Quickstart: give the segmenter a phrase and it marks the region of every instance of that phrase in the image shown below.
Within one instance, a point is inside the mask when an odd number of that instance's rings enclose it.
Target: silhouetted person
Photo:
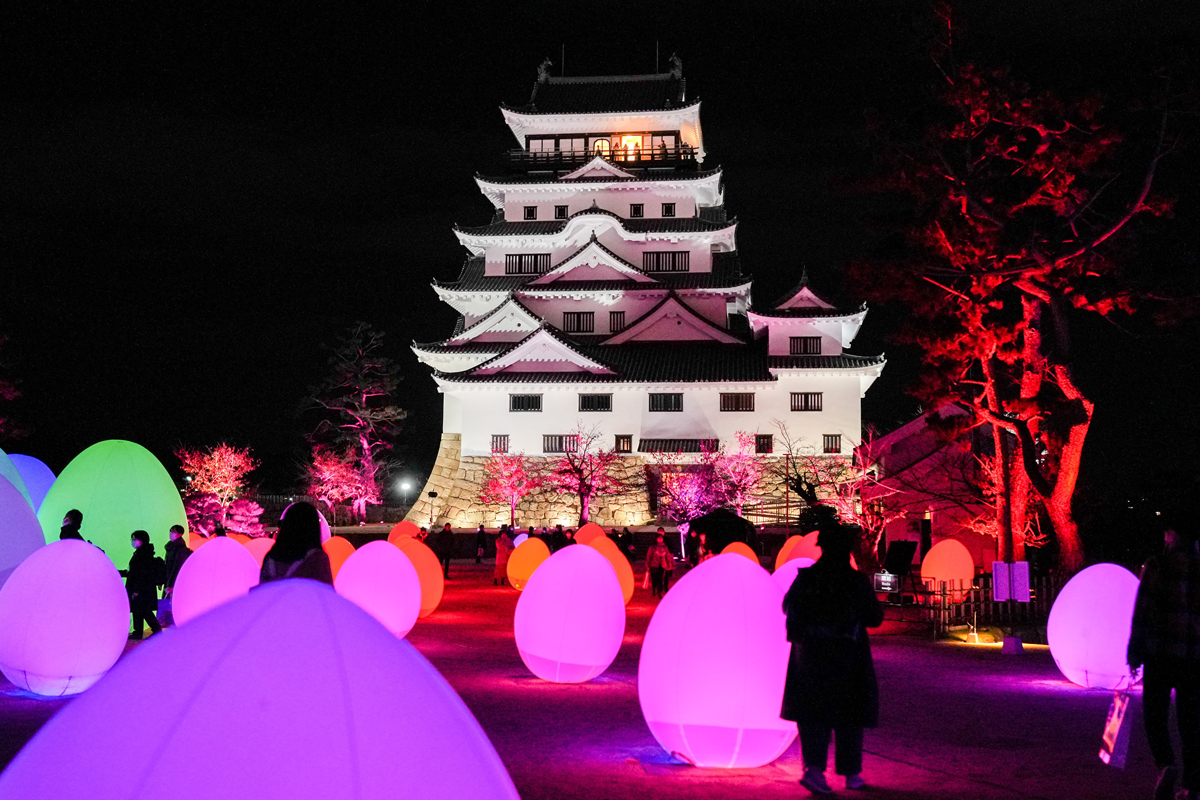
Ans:
[[[689,530],[688,534],[685,540],[685,558],[690,567],[696,567],[700,560],[700,549],[699,536],[695,530]]]
[[[841,526],[829,526],[817,535],[822,554],[816,564],[800,571],[784,598],[783,609],[787,617],[787,638],[792,644],[780,717],[798,722],[805,773],[800,784],[817,794],[833,794],[824,776],[831,734],[836,737],[836,773],[845,776],[847,789],[863,788],[862,769],[863,728],[878,725],[878,689],[866,628],[880,626],[884,615],[869,578],[850,567],[850,556],[855,538]]]
[[[72,509],[65,513],[60,531],[60,540],[71,539],[83,539],[80,531],[83,518],[82,512],[76,509]]]
[[[260,583],[287,578],[307,578],[332,585],[333,581],[330,562],[322,547],[319,515],[315,507],[306,502],[297,502],[290,506],[281,520],[274,545],[265,556],[260,574]]]
[[[144,625],[148,624],[154,633],[161,632],[161,627],[155,615],[158,601],[157,588],[164,576],[160,575],[161,565],[155,554],[154,548],[146,531],[138,530],[131,535],[131,542],[134,552],[129,562],[129,568],[124,573],[126,577],[126,586],[133,622],[133,630],[129,638],[140,641],[143,637]]]
[[[631,564],[635,561],[636,545],[634,534],[630,531],[628,527],[624,527],[619,542],[622,550]]]
[[[481,564],[487,546],[488,536],[482,523],[478,528],[476,538],[476,564]]]
[[[549,548],[552,553],[556,552],[566,546],[568,542],[566,535],[561,525],[557,525],[554,530],[550,535]]]
[[[454,538],[450,523],[445,523],[444,528],[436,534],[433,548],[437,555],[442,566],[445,578],[449,577],[450,560],[453,554],[454,544]]]
[[[514,547],[506,526],[502,526],[496,542],[496,553],[493,585],[506,585],[507,575],[507,564]]]
[[[184,528],[180,525],[173,525],[169,530],[169,540],[165,546],[165,578],[163,595],[164,599],[172,598],[174,585],[184,561],[190,556],[191,551],[186,544]],[[164,625],[172,624],[173,618],[169,603],[165,604],[160,603],[159,622]]]
[[[1171,691],[1175,691],[1177,725],[1182,748],[1182,792],[1179,797],[1194,800],[1200,795],[1200,546],[1195,525],[1169,518],[1164,527],[1164,552],[1149,559],[1143,567],[1133,615],[1128,651],[1128,664],[1134,669],[1143,665],[1143,717],[1150,749],[1160,773],[1154,798],[1173,798],[1177,772],[1168,726]]]

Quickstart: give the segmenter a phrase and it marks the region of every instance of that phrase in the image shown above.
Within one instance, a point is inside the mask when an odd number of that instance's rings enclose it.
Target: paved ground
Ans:
[[[864,774],[873,788],[863,793],[839,791],[842,796],[912,800],[924,798],[1066,798],[1118,800],[1149,797],[1155,775],[1140,728],[1140,698],[1127,770],[1116,770],[1099,763],[1097,752],[1110,694],[1076,688],[1060,677],[1046,648],[1030,648],[1023,656],[1002,656],[997,647],[944,644],[894,636],[876,636],[874,642],[883,703],[881,727],[867,732]],[[642,719],[635,690],[639,645],[655,605],[647,590],[638,589],[629,607],[626,642],[612,667],[597,680],[585,685],[553,685],[535,679],[524,667],[513,644],[511,623],[518,593],[491,585],[491,568],[455,563],[441,607],[412,631],[409,638],[439,669],[473,711],[498,750],[524,800],[575,798],[791,798],[808,796],[797,784],[801,766],[795,743],[775,764],[758,769],[730,771],[697,769],[673,762],[657,745]],[[5,682],[0,683],[0,762],[6,763],[49,717],[68,701],[38,700]]]

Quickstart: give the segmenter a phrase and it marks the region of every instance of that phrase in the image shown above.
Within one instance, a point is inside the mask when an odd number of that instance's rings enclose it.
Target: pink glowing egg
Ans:
[[[789,559],[786,561],[772,573],[772,579],[785,594],[791,586],[800,570],[811,566],[815,563],[811,558],[801,557],[802,558]]]
[[[402,536],[392,545],[399,548],[416,569],[421,589],[421,605],[419,617],[424,618],[433,612],[440,603],[444,592],[444,572],[439,558],[427,545],[413,538]]]
[[[548,546],[541,539],[533,538],[527,540],[515,548],[509,557],[506,568],[506,572],[509,584],[519,591],[523,590],[528,581],[537,568],[551,556]]]
[[[45,544],[41,526],[32,508],[16,487],[5,479],[0,478],[0,585],[4,584],[12,572],[27,558]]]
[[[948,539],[935,544],[926,554],[921,563],[920,572],[923,581],[932,581],[933,591],[940,591],[942,583],[956,601],[961,600],[963,593],[962,589],[970,588],[975,576],[975,565],[970,552],[960,541]]]
[[[0,670],[13,684],[40,695],[57,696],[76,694],[95,684],[113,665],[124,650],[130,627],[130,610],[125,589],[116,568],[100,549],[82,540],[55,541],[35,551],[16,568],[0,591]]]
[[[754,564],[759,565],[760,563],[756,553],[745,542],[735,541],[730,543],[722,550],[722,554],[732,553],[751,560]]]
[[[421,586],[416,570],[411,561],[398,548],[386,541],[374,541],[351,553],[342,565],[334,581],[335,588],[339,594],[364,609],[396,636],[405,637],[417,620],[421,607]]]
[[[791,535],[784,543],[776,557],[775,566],[776,570],[791,558],[793,550],[799,545],[803,538],[799,535]]]
[[[581,683],[592,679],[606,670],[619,651],[625,631],[625,609],[621,586],[608,560],[595,549],[585,546],[570,546],[551,555],[531,576],[518,601],[514,621],[515,640],[520,656],[528,668],[539,678],[556,683]]]
[[[262,564],[266,555],[274,545],[275,541],[272,537],[255,537],[243,546],[253,555],[261,571]]]
[[[419,539],[420,528],[412,522],[406,521],[401,521],[394,526],[389,532],[388,541],[394,544],[400,537],[407,536],[415,539]]]
[[[172,613],[176,625],[182,625],[212,609],[243,596],[259,583],[260,566],[247,549],[236,541],[227,537],[214,537],[184,561],[177,577],[172,596]]]
[[[45,800],[66,798],[202,800],[347,800],[362,798],[421,798],[425,800],[518,800],[517,792],[489,739],[454,690],[416,649],[326,586],[307,580],[276,581],[136,649],[96,687],[58,712],[0,775],[0,797]],[[143,756],[130,768],[131,747]],[[254,743],[250,746],[224,746],[226,742]]]
[[[632,598],[636,583],[631,565],[619,546],[606,536],[591,539],[586,545],[595,549],[608,560],[614,571],[621,587],[624,603],[628,604]]]
[[[1070,681],[1086,688],[1114,689],[1130,677],[1126,656],[1131,629],[1132,614],[1140,579],[1124,567],[1108,562],[1087,567],[1070,579],[1056,597],[1048,619],[1047,636],[1050,651],[1060,672]]]
[[[335,581],[342,565],[355,551],[354,545],[348,540],[341,536],[332,536],[323,543],[322,547],[330,561],[331,571]]]
[[[522,533],[513,538],[513,543],[514,547],[517,547],[525,541],[529,539],[529,535],[526,533]]]
[[[577,530],[574,539],[577,544],[588,544],[595,539],[599,537],[606,537],[605,533],[602,527],[595,523],[586,523]]]
[[[9,454],[9,459],[16,468],[22,479],[29,494],[29,498],[35,512],[40,508],[41,504],[56,478],[53,472],[45,463],[33,456],[17,454]]]
[[[735,554],[721,554],[703,562],[682,577],[659,603],[645,635],[638,668],[638,692],[643,716],[654,737],[666,751],[696,767],[755,768],[773,761],[788,747],[797,733],[796,724],[779,718],[790,646],[787,642],[781,592],[764,569]]]

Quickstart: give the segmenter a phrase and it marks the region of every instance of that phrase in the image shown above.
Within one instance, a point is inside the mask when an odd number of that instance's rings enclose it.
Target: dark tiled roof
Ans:
[[[644,438],[639,440],[638,452],[693,453],[703,452],[706,448],[710,451],[716,450],[719,445],[719,439],[654,439]]]
[[[723,222],[713,222],[697,217],[638,219],[626,219],[606,209],[586,209],[571,216],[572,218],[585,214],[604,214],[618,219],[625,230],[636,233],[702,232],[723,230],[732,226],[735,221]],[[458,232],[478,236],[511,236],[550,235],[563,231],[569,220],[550,221],[501,221],[475,227],[455,227]]]
[[[524,286],[539,275],[500,276],[485,276],[485,260],[481,257],[470,258],[465,261],[457,281],[445,282],[435,281],[436,286],[457,291],[485,291],[500,292],[519,291],[532,293],[569,290],[580,291],[609,291],[625,289],[653,290],[719,288],[733,288],[750,282],[751,278],[740,273],[740,260],[735,253],[714,254],[712,273],[649,273],[658,283],[652,284],[632,280],[610,281],[580,281],[564,282],[560,285]]]
[[[546,80],[535,83],[529,102],[523,106],[505,106],[513,110],[533,114],[553,114],[650,111],[677,108],[684,105],[686,80],[671,73],[649,75],[589,77],[550,77]]]
[[[749,312],[759,316],[774,318],[811,318],[848,316],[865,310],[867,305],[863,304],[857,309],[848,309],[813,307],[805,307],[782,310],[778,309],[764,310],[752,307]]]
[[[516,343],[506,342],[486,342],[480,343],[472,342],[460,345],[448,345],[443,342],[423,343],[414,342],[412,347],[422,352],[433,354],[449,354],[454,353],[477,354],[498,354],[510,349]]]
[[[848,369],[879,365],[885,363],[884,355],[874,356],[862,356],[847,354],[832,356],[769,356],[769,366],[773,369]]]
[[[494,177],[477,174],[477,178],[488,183],[497,184],[521,184],[556,183],[568,186],[584,183],[611,183],[615,182],[632,183],[660,180],[664,181],[697,180],[710,177],[721,172],[720,168],[709,170],[673,170],[651,171],[631,177],[610,176],[606,177],[586,177],[567,180],[555,175],[510,175]]]

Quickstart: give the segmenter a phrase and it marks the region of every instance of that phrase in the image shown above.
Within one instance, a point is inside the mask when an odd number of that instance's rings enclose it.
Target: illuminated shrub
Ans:
[[[608,668],[620,649],[625,627],[625,610],[621,587],[608,560],[595,549],[587,546],[569,546],[550,556],[531,576],[518,601],[514,622],[515,641],[524,664],[539,678],[558,683],[578,683],[590,680]]]
[[[202,800],[340,800],[344,798],[421,798],[425,800],[518,800],[518,795],[490,741],[456,693],[417,650],[329,588],[310,580],[277,581],[138,648],[90,692],[62,709],[17,756],[0,778],[0,796],[36,800],[68,798]],[[140,754],[136,769],[130,766],[131,747]]]
[[[265,557],[275,543],[274,539],[267,537],[257,537],[252,539],[244,545],[255,559],[259,567],[260,571]]]
[[[81,540],[56,541],[35,551],[16,568],[0,591],[0,670],[13,684],[40,695],[57,696],[76,694],[90,687],[110,669],[124,650],[130,628],[130,612],[126,591],[116,569],[99,549]],[[0,796],[24,796],[7,793],[0,789]]]
[[[574,539],[577,544],[588,544],[597,538],[607,538],[602,527],[595,523],[586,523],[577,530]]]
[[[212,609],[243,596],[259,583],[260,565],[245,547],[229,537],[213,537],[184,561],[177,577],[172,596],[172,614],[176,625],[182,625]]]
[[[409,560],[416,571],[420,584],[421,593],[420,618],[426,617],[436,609],[442,598],[444,590],[444,575],[441,563],[438,557],[427,545],[413,538],[401,536],[394,544]]]
[[[322,547],[329,559],[332,575],[336,579],[339,571],[344,562],[356,552],[352,542],[341,536],[332,536],[323,542]]]
[[[970,588],[975,576],[975,564],[969,551],[960,541],[948,539],[940,542],[931,547],[922,560],[920,569],[922,581],[932,580],[933,591],[940,591],[940,583],[944,582],[954,601],[961,601],[963,594],[962,588]]]
[[[32,456],[17,454],[9,454],[9,458],[22,478],[28,493],[30,502],[35,512],[39,509],[46,495],[56,478],[52,470],[43,462]]]
[[[631,565],[619,546],[606,536],[594,538],[586,545],[595,549],[608,560],[616,575],[621,588],[624,604],[628,604],[633,595],[635,586],[635,578]]]
[[[811,566],[815,563],[812,559],[805,557],[790,559],[786,561],[772,573],[772,579],[785,594],[791,586],[800,570]]]
[[[351,553],[342,565],[334,583],[337,592],[366,611],[397,637],[405,637],[417,620],[421,605],[421,588],[417,573],[410,560],[396,547],[385,541],[374,541]]]
[[[420,532],[419,527],[412,522],[402,521],[393,526],[389,533],[388,540],[394,544],[400,537],[407,536],[416,539]]]
[[[643,715],[654,737],[667,752],[699,767],[755,768],[775,760],[790,744],[797,732],[796,725],[779,718],[789,651],[779,589],[765,570],[742,557],[724,553],[707,560],[683,576],[659,603],[645,635],[638,670],[638,693]]]
[[[0,479],[0,586],[6,581],[13,570],[33,553],[45,544],[41,528],[31,506],[17,488],[5,479]]]
[[[1108,562],[1087,567],[1070,579],[1055,599],[1048,620],[1047,635],[1050,651],[1061,673],[1073,683],[1088,688],[1113,689],[1129,676],[1126,653],[1130,635],[1133,608],[1139,584],[1138,578],[1124,567]]]
[[[527,540],[515,548],[511,554],[506,569],[509,584],[518,590],[522,590],[532,575],[539,566],[551,556],[548,546],[540,539],[533,538]]]
[[[186,517],[180,495],[167,471],[153,454],[140,445],[125,440],[106,440],[87,448],[68,464],[48,492],[37,515],[47,542],[58,541],[63,516],[70,509],[79,509],[84,515],[81,535],[102,549],[119,568],[125,568],[131,555],[130,534],[135,530],[145,530],[161,546],[171,525],[186,526]]]
[[[750,546],[743,542],[735,541],[730,543],[722,550],[722,554],[734,554],[742,556],[750,560],[756,565],[760,565],[757,555]]]

